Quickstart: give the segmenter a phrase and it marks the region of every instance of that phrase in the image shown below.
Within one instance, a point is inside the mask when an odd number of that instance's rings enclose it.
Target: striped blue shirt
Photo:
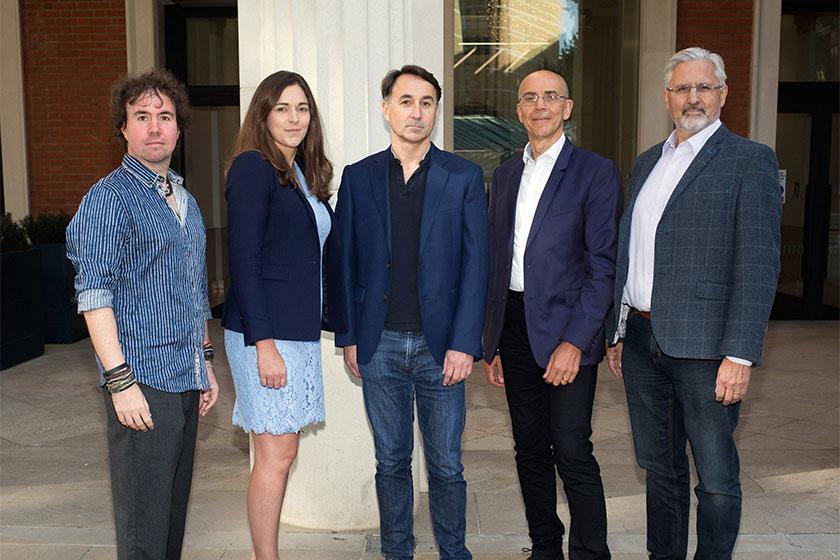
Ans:
[[[170,170],[168,178],[178,201],[180,217],[175,214],[160,193],[165,178],[143,166],[137,159],[125,154],[121,166],[95,184],[83,199],[77,212],[67,229],[67,253],[76,270],[75,286],[79,313],[105,307],[114,308],[120,345],[139,382],[166,392],[180,392],[208,388],[203,349],[205,321],[211,318],[208,302],[207,277],[205,257],[206,236],[204,223],[197,202],[183,187],[183,179]],[[101,381],[104,385],[103,367],[97,356]]]

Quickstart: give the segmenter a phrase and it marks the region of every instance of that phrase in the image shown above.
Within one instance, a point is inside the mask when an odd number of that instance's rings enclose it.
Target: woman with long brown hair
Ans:
[[[324,421],[320,341],[321,330],[346,331],[345,299],[339,260],[339,241],[333,225],[333,211],[328,203],[333,167],[325,155],[322,126],[315,101],[305,80],[296,73],[281,70],[264,79],[255,92],[235,143],[234,156],[227,172],[226,197],[228,204],[229,260],[231,283],[222,321],[225,332],[225,346],[236,390],[232,423],[253,434],[254,458],[247,499],[254,555],[257,560],[278,559],[277,538],[280,514],[289,471],[297,455],[299,432],[305,426]]]

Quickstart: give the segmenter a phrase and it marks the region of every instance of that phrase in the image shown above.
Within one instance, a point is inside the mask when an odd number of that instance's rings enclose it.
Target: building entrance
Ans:
[[[786,185],[782,224],[781,272],[773,314],[775,319],[838,319],[840,307],[840,169],[837,162],[840,151],[840,81],[838,77],[838,8],[836,2],[785,2],[783,6],[779,90],[776,148],[780,167],[784,171]]]

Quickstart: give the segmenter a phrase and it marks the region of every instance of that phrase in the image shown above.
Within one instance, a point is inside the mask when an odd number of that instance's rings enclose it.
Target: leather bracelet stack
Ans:
[[[109,370],[104,373],[105,381],[105,387],[108,392],[112,394],[121,392],[136,384],[136,378],[134,373],[130,366],[125,362]]]

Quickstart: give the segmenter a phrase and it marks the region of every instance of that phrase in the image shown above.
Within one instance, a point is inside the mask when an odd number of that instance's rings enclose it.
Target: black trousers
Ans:
[[[556,488],[555,467],[562,481],[571,514],[569,550],[571,560],[611,558],[607,543],[607,523],[605,501],[599,466],[592,452],[591,433],[591,416],[597,377],[597,365],[582,366],[574,382],[565,386],[553,386],[545,383],[542,377],[545,371],[535,360],[529,343],[523,301],[509,297],[500,344],[500,357],[504,371],[506,395],[511,417],[517,467],[534,559],[563,559],[562,542],[565,529],[556,512]]]
[[[167,393],[141,384],[140,387],[150,407],[154,429],[147,432],[135,431],[120,424],[116,416],[110,393],[104,392],[108,424],[109,453],[118,560],[176,560],[180,558],[191,484],[197,432],[199,392]]]

